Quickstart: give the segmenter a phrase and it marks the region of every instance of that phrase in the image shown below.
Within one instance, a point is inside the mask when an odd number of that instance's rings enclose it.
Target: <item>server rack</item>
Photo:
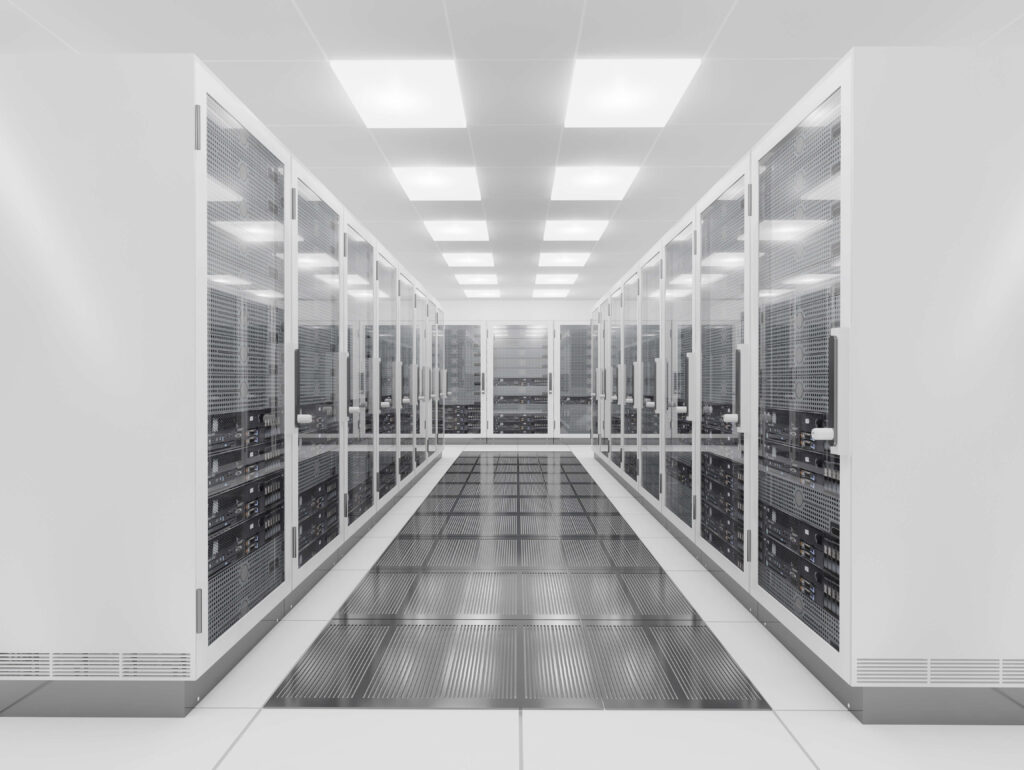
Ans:
[[[988,342],[1021,317],[1022,302],[1008,289],[994,294],[985,276],[1007,276],[1002,255],[1024,248],[1024,233],[1005,214],[1007,201],[1024,201],[1021,106],[1010,96],[1024,85],[1021,56],[948,50],[864,49],[849,54],[654,248],[666,251],[664,350],[669,368],[665,455],[667,492],[659,504],[644,496],[758,613],[785,643],[818,660],[823,681],[867,721],[1021,721],[1002,693],[1024,686],[1024,617],[1006,612],[1024,601],[1007,538],[1017,543],[1024,525],[1005,514],[1016,494],[997,480],[1022,461],[1017,447],[996,455],[963,450],[987,444],[982,423],[942,418],[952,404],[985,402],[991,382],[1024,386],[1022,358]],[[998,545],[980,550],[962,545],[966,510],[972,531],[1000,531]],[[610,301],[612,317],[627,277],[595,306],[598,337],[606,326],[602,310]],[[1015,410],[999,428],[1023,424]],[[951,602],[970,617],[948,618]],[[967,142],[971,153],[948,153]],[[625,484],[633,481],[608,463]]]
[[[5,104],[33,105],[31,110],[3,110],[3,135],[22,161],[0,180],[5,196],[25,201],[24,211],[0,210],[5,235],[27,265],[49,265],[74,278],[72,290],[5,302],[5,319],[27,330],[8,348],[11,364],[41,375],[30,390],[19,378],[7,378],[3,395],[12,403],[41,399],[50,406],[32,417],[32,430],[15,414],[11,423],[23,437],[19,451],[4,456],[12,475],[4,528],[18,542],[49,541],[47,560],[32,548],[5,554],[0,569],[7,584],[28,581],[32,589],[10,595],[0,633],[0,680],[49,682],[42,702],[28,697],[17,707],[25,714],[74,683],[76,703],[132,714],[180,714],[217,681],[219,660],[252,643],[262,620],[280,615],[304,582],[337,552],[357,521],[371,520],[375,414],[366,398],[378,386],[370,369],[374,339],[372,240],[308,170],[194,57],[182,55],[12,58],[0,74],[0,96]],[[60,485],[40,476],[38,436],[60,433],[67,413],[91,420],[90,451],[65,464]],[[79,511],[75,517],[25,517],[45,486],[54,510]],[[37,235],[44,230],[69,245],[53,251]],[[79,697],[88,682],[104,683],[95,699]],[[160,452],[139,451],[139,436],[153,437]],[[7,260],[0,269],[11,283],[24,279]],[[49,224],[43,227],[30,214],[46,210]],[[109,491],[112,466],[118,467],[116,493]],[[345,441],[341,429],[342,403],[346,404]],[[126,135],[137,152],[125,153]],[[46,187],[46,200],[31,197]]]
[[[489,434],[497,436],[518,435],[547,435],[551,433],[550,407],[553,393],[553,377],[550,358],[551,324],[523,323],[488,323],[486,338],[488,351],[491,393],[489,401]]]
[[[593,393],[592,349],[593,345],[591,327],[586,324],[557,324],[554,329],[553,341],[557,342],[557,354],[554,360],[555,401],[558,405],[558,415],[555,434],[562,436],[585,436],[592,433]]]
[[[444,347],[444,369],[447,374],[442,392],[446,398],[442,412],[441,432],[445,434],[457,434],[480,435],[482,431],[482,391],[484,384],[482,361],[482,346],[484,335],[480,325],[445,325],[443,337]]]

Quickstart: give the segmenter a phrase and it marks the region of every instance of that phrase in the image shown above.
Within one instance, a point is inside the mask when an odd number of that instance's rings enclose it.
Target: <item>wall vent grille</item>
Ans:
[[[857,660],[857,679],[860,684],[894,684],[915,685],[926,684],[928,676],[928,659],[902,659],[862,658]]]
[[[953,685],[963,684],[976,685],[998,685],[1000,681],[1000,661],[996,659],[931,659],[929,683]]]
[[[190,680],[192,673],[192,656],[188,653],[42,653],[0,652],[0,679],[80,679],[113,680],[122,679],[151,680]]]
[[[1002,683],[1006,685],[1011,685],[1024,686],[1024,659],[1002,659]]]

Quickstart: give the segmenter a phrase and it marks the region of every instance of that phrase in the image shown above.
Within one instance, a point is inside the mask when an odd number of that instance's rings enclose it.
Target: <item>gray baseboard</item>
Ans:
[[[1024,688],[944,687],[863,687],[850,685],[823,662],[783,624],[693,542],[683,535],[669,517],[623,479],[619,468],[599,451],[594,456],[625,489],[636,499],[760,622],[848,709],[865,724],[947,724],[1024,725]]]
[[[339,562],[414,485],[420,476],[440,460],[441,454],[439,450],[416,469],[409,482],[396,489],[361,528],[348,538],[315,570],[278,603],[237,643],[196,680],[167,682],[145,681],[0,680],[0,717],[36,716],[77,717],[183,717],[202,700],[226,674]]]

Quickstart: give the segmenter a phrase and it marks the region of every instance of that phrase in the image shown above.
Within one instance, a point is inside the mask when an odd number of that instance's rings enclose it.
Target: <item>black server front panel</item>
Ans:
[[[592,373],[591,356],[592,352],[591,327],[586,325],[561,325],[560,330],[560,377],[559,426],[561,434],[587,434],[591,429],[592,399]]]
[[[760,162],[759,210],[763,228],[788,232],[787,237],[762,237],[759,276],[760,291],[759,494],[759,584],[833,647],[839,649],[840,582],[839,459],[830,452],[831,442],[813,438],[812,430],[834,426],[834,359],[831,354],[831,330],[840,323],[840,210],[841,136],[840,95],[838,91],[769,152]]]
[[[443,411],[441,431],[446,434],[481,434],[481,344],[480,327],[475,325],[446,325],[444,331],[444,366],[447,370],[447,391]]]
[[[284,581],[284,459],[283,406],[284,278],[283,263],[278,256],[284,249],[284,164],[215,101],[208,99],[207,142],[207,171],[212,183],[208,203],[208,352],[208,641],[212,643]]]
[[[546,434],[548,430],[548,399],[551,383],[548,368],[548,327],[540,325],[504,325],[493,328],[493,432],[501,434]]]

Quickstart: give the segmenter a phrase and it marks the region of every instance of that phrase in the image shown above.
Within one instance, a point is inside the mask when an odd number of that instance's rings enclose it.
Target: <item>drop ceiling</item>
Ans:
[[[1024,11],[1019,0],[677,0],[99,0],[0,0],[0,52],[195,52],[439,299],[464,299],[467,293],[454,276],[475,271],[495,274],[503,300],[533,297],[537,273],[579,273],[566,298],[596,299],[638,258],[852,45],[1024,45]],[[701,66],[664,128],[564,128],[574,61],[579,58],[701,58]],[[336,59],[454,59],[467,123],[466,128],[367,129],[328,63]],[[640,168],[622,201],[551,200],[557,166],[634,166]],[[475,167],[481,200],[411,202],[392,167]],[[543,241],[547,220],[609,220],[597,242]],[[487,242],[434,242],[424,221],[486,221]],[[590,252],[584,267],[538,267],[540,252]],[[449,267],[441,253],[493,253],[493,267]]]

